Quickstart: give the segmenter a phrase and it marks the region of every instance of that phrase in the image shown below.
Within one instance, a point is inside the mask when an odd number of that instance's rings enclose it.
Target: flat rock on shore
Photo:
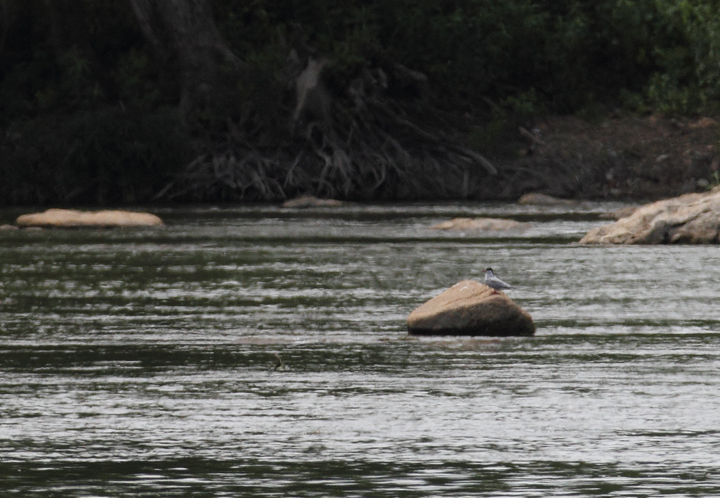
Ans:
[[[149,213],[110,210],[91,212],[61,209],[50,209],[44,212],[22,215],[16,219],[16,224],[21,228],[36,227],[75,228],[80,227],[140,227],[159,226],[163,224],[161,218]]]
[[[502,292],[495,292],[487,286],[473,280],[463,280],[414,310],[407,319],[408,330],[411,335],[455,335],[478,336],[531,336],[536,332],[532,317]]]
[[[580,240],[580,244],[699,244],[718,243],[720,232],[720,186],[707,193],[692,193],[642,206],[629,216],[621,219],[613,224],[599,227],[590,231]]]

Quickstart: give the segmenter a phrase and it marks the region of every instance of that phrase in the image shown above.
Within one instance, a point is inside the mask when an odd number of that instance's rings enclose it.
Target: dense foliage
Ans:
[[[576,0],[386,0],[334,2],[327,0],[213,0],[217,24],[228,46],[254,69],[251,77],[237,78],[237,100],[223,103],[194,118],[203,126],[183,126],[171,116],[179,98],[173,60],[158,60],[144,41],[129,3],[92,0],[0,0],[0,113],[2,177],[1,202],[59,201],[120,202],[147,200],[151,189],[128,188],[128,193],[79,188],[107,177],[96,164],[103,150],[132,163],[133,167],[115,167],[114,183],[130,186],[140,170],[153,179],[153,188],[184,165],[191,146],[223,133],[227,118],[249,101],[273,122],[291,106],[283,77],[288,53],[300,41],[330,59],[325,75],[330,90],[342,97],[349,81],[367,67],[385,68],[399,63],[428,75],[431,88],[449,108],[476,115],[489,111],[488,102],[515,114],[586,112],[598,108],[621,108],[633,111],[690,114],[716,111],[720,90],[720,0],[603,0],[595,2]],[[36,177],[47,182],[42,195],[19,188],[30,171],[45,171]],[[63,178],[85,178],[82,182],[57,183],[48,171],[64,167]],[[116,127],[125,132],[99,139],[102,131],[72,135],[73,130],[102,130]]]

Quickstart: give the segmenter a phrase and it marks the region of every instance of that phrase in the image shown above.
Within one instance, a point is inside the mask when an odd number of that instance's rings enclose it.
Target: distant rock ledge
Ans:
[[[454,335],[477,336],[533,336],[536,330],[531,316],[502,292],[495,292],[489,287],[473,280],[463,280],[414,310],[407,319],[408,332],[412,335]]]
[[[316,207],[338,207],[343,206],[347,203],[333,199],[321,199],[311,196],[302,196],[286,201],[280,205],[283,208],[293,208],[298,209]]]
[[[465,230],[470,231],[495,231],[518,230],[525,230],[531,226],[527,223],[523,223],[509,219],[483,218],[454,218],[429,227],[430,230],[452,230],[461,231]]]
[[[709,244],[720,243],[720,186],[707,193],[692,193],[642,206],[629,216],[623,218],[612,224],[599,227],[590,231],[580,240],[580,244]]]
[[[522,196],[518,199],[517,204],[522,205],[556,206],[576,206],[580,203],[574,200],[557,198],[546,194],[538,193],[529,193]]]
[[[16,219],[16,223],[20,228],[39,227],[71,228],[86,227],[107,228],[114,227],[143,227],[162,226],[163,222],[160,218],[150,213],[109,210],[93,212],[61,209],[50,209],[44,212],[22,215]]]

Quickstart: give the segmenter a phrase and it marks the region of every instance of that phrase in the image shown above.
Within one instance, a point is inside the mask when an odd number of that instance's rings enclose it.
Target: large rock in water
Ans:
[[[409,333],[415,335],[459,335],[482,336],[532,336],[535,332],[535,326],[530,315],[516,304],[502,292],[495,292],[487,286],[472,280],[464,280],[423,304],[412,312],[407,319]]]
[[[90,212],[60,209],[50,209],[42,213],[38,213],[22,215],[15,220],[19,227],[57,227],[61,228],[82,227],[126,227],[159,226],[163,224],[160,218],[150,213],[122,211],[106,211]]]
[[[675,198],[667,199],[643,206],[627,217],[620,219],[616,223],[596,228],[587,233],[580,241],[581,244],[668,244],[677,243],[698,244],[717,243],[720,232],[720,186],[710,192],[688,194]]]

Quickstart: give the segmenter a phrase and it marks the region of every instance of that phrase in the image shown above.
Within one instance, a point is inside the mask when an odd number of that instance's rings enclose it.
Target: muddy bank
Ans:
[[[524,194],[538,192],[565,199],[610,200],[654,200],[707,190],[718,184],[717,120],[707,117],[691,119],[650,116],[615,116],[590,122],[573,116],[552,116],[521,123],[505,118],[503,134],[492,136],[497,123],[481,117],[453,115],[454,131],[445,137],[438,124],[426,122],[422,134],[418,130],[395,143],[395,148],[382,154],[364,153],[376,149],[366,143],[356,150],[337,145],[335,153],[325,155],[325,166],[302,162],[288,154],[285,161],[274,159],[274,166],[257,169],[250,156],[226,164],[213,156],[207,164],[213,167],[201,175],[190,174],[185,180],[185,194],[168,196],[175,201],[251,201],[282,202],[301,194],[347,201],[428,201],[437,200],[516,201]],[[432,146],[434,157],[427,155],[429,137],[444,147]],[[308,161],[310,155],[301,153],[298,157]],[[219,163],[223,174],[216,177]],[[377,151],[384,149],[378,141]]]
[[[170,189],[168,200],[213,202],[217,198],[233,202],[255,201],[280,202],[303,194],[348,201],[434,201],[439,200],[516,201],[524,194],[538,192],[565,199],[610,200],[654,200],[707,190],[718,184],[717,121],[711,118],[677,119],[648,116],[611,117],[591,122],[572,116],[552,116],[520,124],[509,119],[502,123],[506,131],[494,138],[492,129],[498,124],[478,117],[455,115],[453,132],[445,137],[437,124],[425,123],[426,128],[397,140],[394,148],[383,151],[382,142],[344,149],[342,143],[335,144],[335,153],[299,154],[294,160],[289,152],[284,161],[277,158],[269,166],[253,156],[234,155],[232,162],[212,156],[205,162],[206,170],[201,176],[192,167],[180,190]],[[311,161],[321,156],[327,160],[324,166]],[[432,149],[434,156],[428,155],[426,147]]]
[[[501,173],[497,183],[502,186],[499,197],[511,200],[526,192],[537,191],[560,197],[594,199],[657,199],[675,196],[691,192],[702,192],[719,183],[718,166],[720,159],[717,148],[717,121],[711,118],[675,119],[652,116],[611,117],[593,124],[575,117],[550,117],[533,123],[531,138],[519,132],[517,137],[526,140],[523,146],[519,140],[518,157],[503,160],[499,166]]]

